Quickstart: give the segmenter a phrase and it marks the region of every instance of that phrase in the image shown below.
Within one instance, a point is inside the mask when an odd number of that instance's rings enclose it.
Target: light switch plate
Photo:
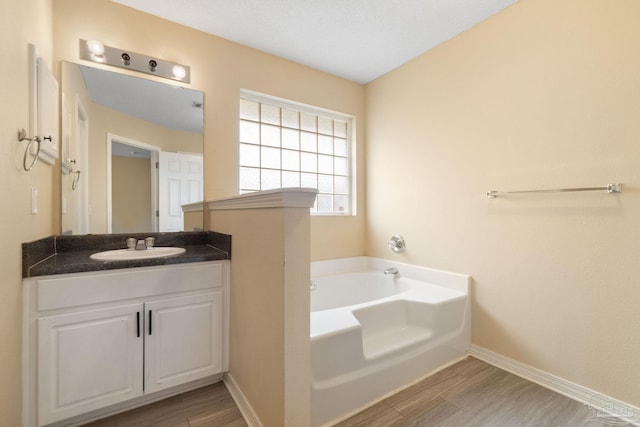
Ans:
[[[31,191],[31,215],[32,213],[34,215],[38,213],[38,189],[32,186]]]

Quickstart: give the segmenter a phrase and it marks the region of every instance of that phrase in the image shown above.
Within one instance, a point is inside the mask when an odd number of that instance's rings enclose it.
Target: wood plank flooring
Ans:
[[[597,418],[589,407],[476,359],[469,357],[384,400],[340,423],[335,427],[580,427],[606,427],[631,425],[621,420]],[[92,427],[242,427],[247,426],[223,383],[215,384],[117,415],[86,425]]]
[[[225,387],[223,381],[185,393],[88,424],[85,426],[98,427],[248,427],[232,398]]]
[[[603,427],[631,425],[621,420],[597,418],[589,407],[538,385],[473,358],[469,357],[384,400],[337,425],[339,427],[483,427],[576,427],[580,426]]]

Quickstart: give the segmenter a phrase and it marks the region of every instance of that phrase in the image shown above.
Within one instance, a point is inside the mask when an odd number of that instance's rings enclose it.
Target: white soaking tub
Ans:
[[[470,344],[470,327],[469,276],[372,258],[359,257],[311,263],[312,279],[310,325],[311,351],[311,427],[330,425],[357,412],[434,371],[465,356]],[[392,266],[398,270],[398,274],[384,274],[384,270]]]

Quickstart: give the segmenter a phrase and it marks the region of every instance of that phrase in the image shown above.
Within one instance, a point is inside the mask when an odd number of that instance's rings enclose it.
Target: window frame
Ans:
[[[263,145],[261,137],[259,145],[240,141],[240,127],[243,120],[250,122],[269,125],[278,127],[280,131],[291,128],[282,125],[282,122],[278,125],[262,121],[262,117],[258,122],[241,118],[240,105],[241,100],[245,100],[275,107],[294,111],[301,115],[305,113],[328,119],[346,122],[346,138],[347,181],[349,209],[343,212],[333,211],[317,212],[318,197],[310,211],[312,216],[321,216],[344,217],[356,215],[356,166],[356,137],[355,133],[356,123],[355,116],[276,97],[245,89],[240,89],[238,112],[238,194],[245,194],[259,190],[241,190],[241,175],[242,167],[248,167],[260,170],[266,169],[276,170],[271,168],[265,168],[261,166],[247,166],[241,164],[241,150],[242,144],[263,147],[270,147],[270,145]],[[296,151],[300,154],[308,151],[302,149],[300,139],[297,151],[285,148],[285,150]],[[342,195],[333,192],[334,188],[331,193],[317,193],[321,194],[329,194],[333,197]],[[280,144],[278,148],[282,153],[282,133],[280,133]],[[298,132],[305,132],[300,122]],[[327,174],[320,173],[316,169],[316,177]],[[323,136],[317,128],[314,134]],[[333,177],[345,175],[336,175],[334,171],[329,175]],[[317,147],[315,155],[321,155]],[[278,171],[283,172],[282,163]],[[335,152],[332,156],[335,162]],[[301,170],[297,173],[306,173]],[[260,182],[262,188],[262,176]],[[342,158],[345,156],[336,156]]]

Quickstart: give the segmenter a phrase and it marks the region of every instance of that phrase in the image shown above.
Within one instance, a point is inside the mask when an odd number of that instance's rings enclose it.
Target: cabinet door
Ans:
[[[38,318],[38,425],[42,425],[133,398],[143,394],[143,304],[134,304],[111,308]]]
[[[145,303],[147,322],[145,334],[145,394],[222,372],[222,292],[214,292],[192,296],[174,298]]]

